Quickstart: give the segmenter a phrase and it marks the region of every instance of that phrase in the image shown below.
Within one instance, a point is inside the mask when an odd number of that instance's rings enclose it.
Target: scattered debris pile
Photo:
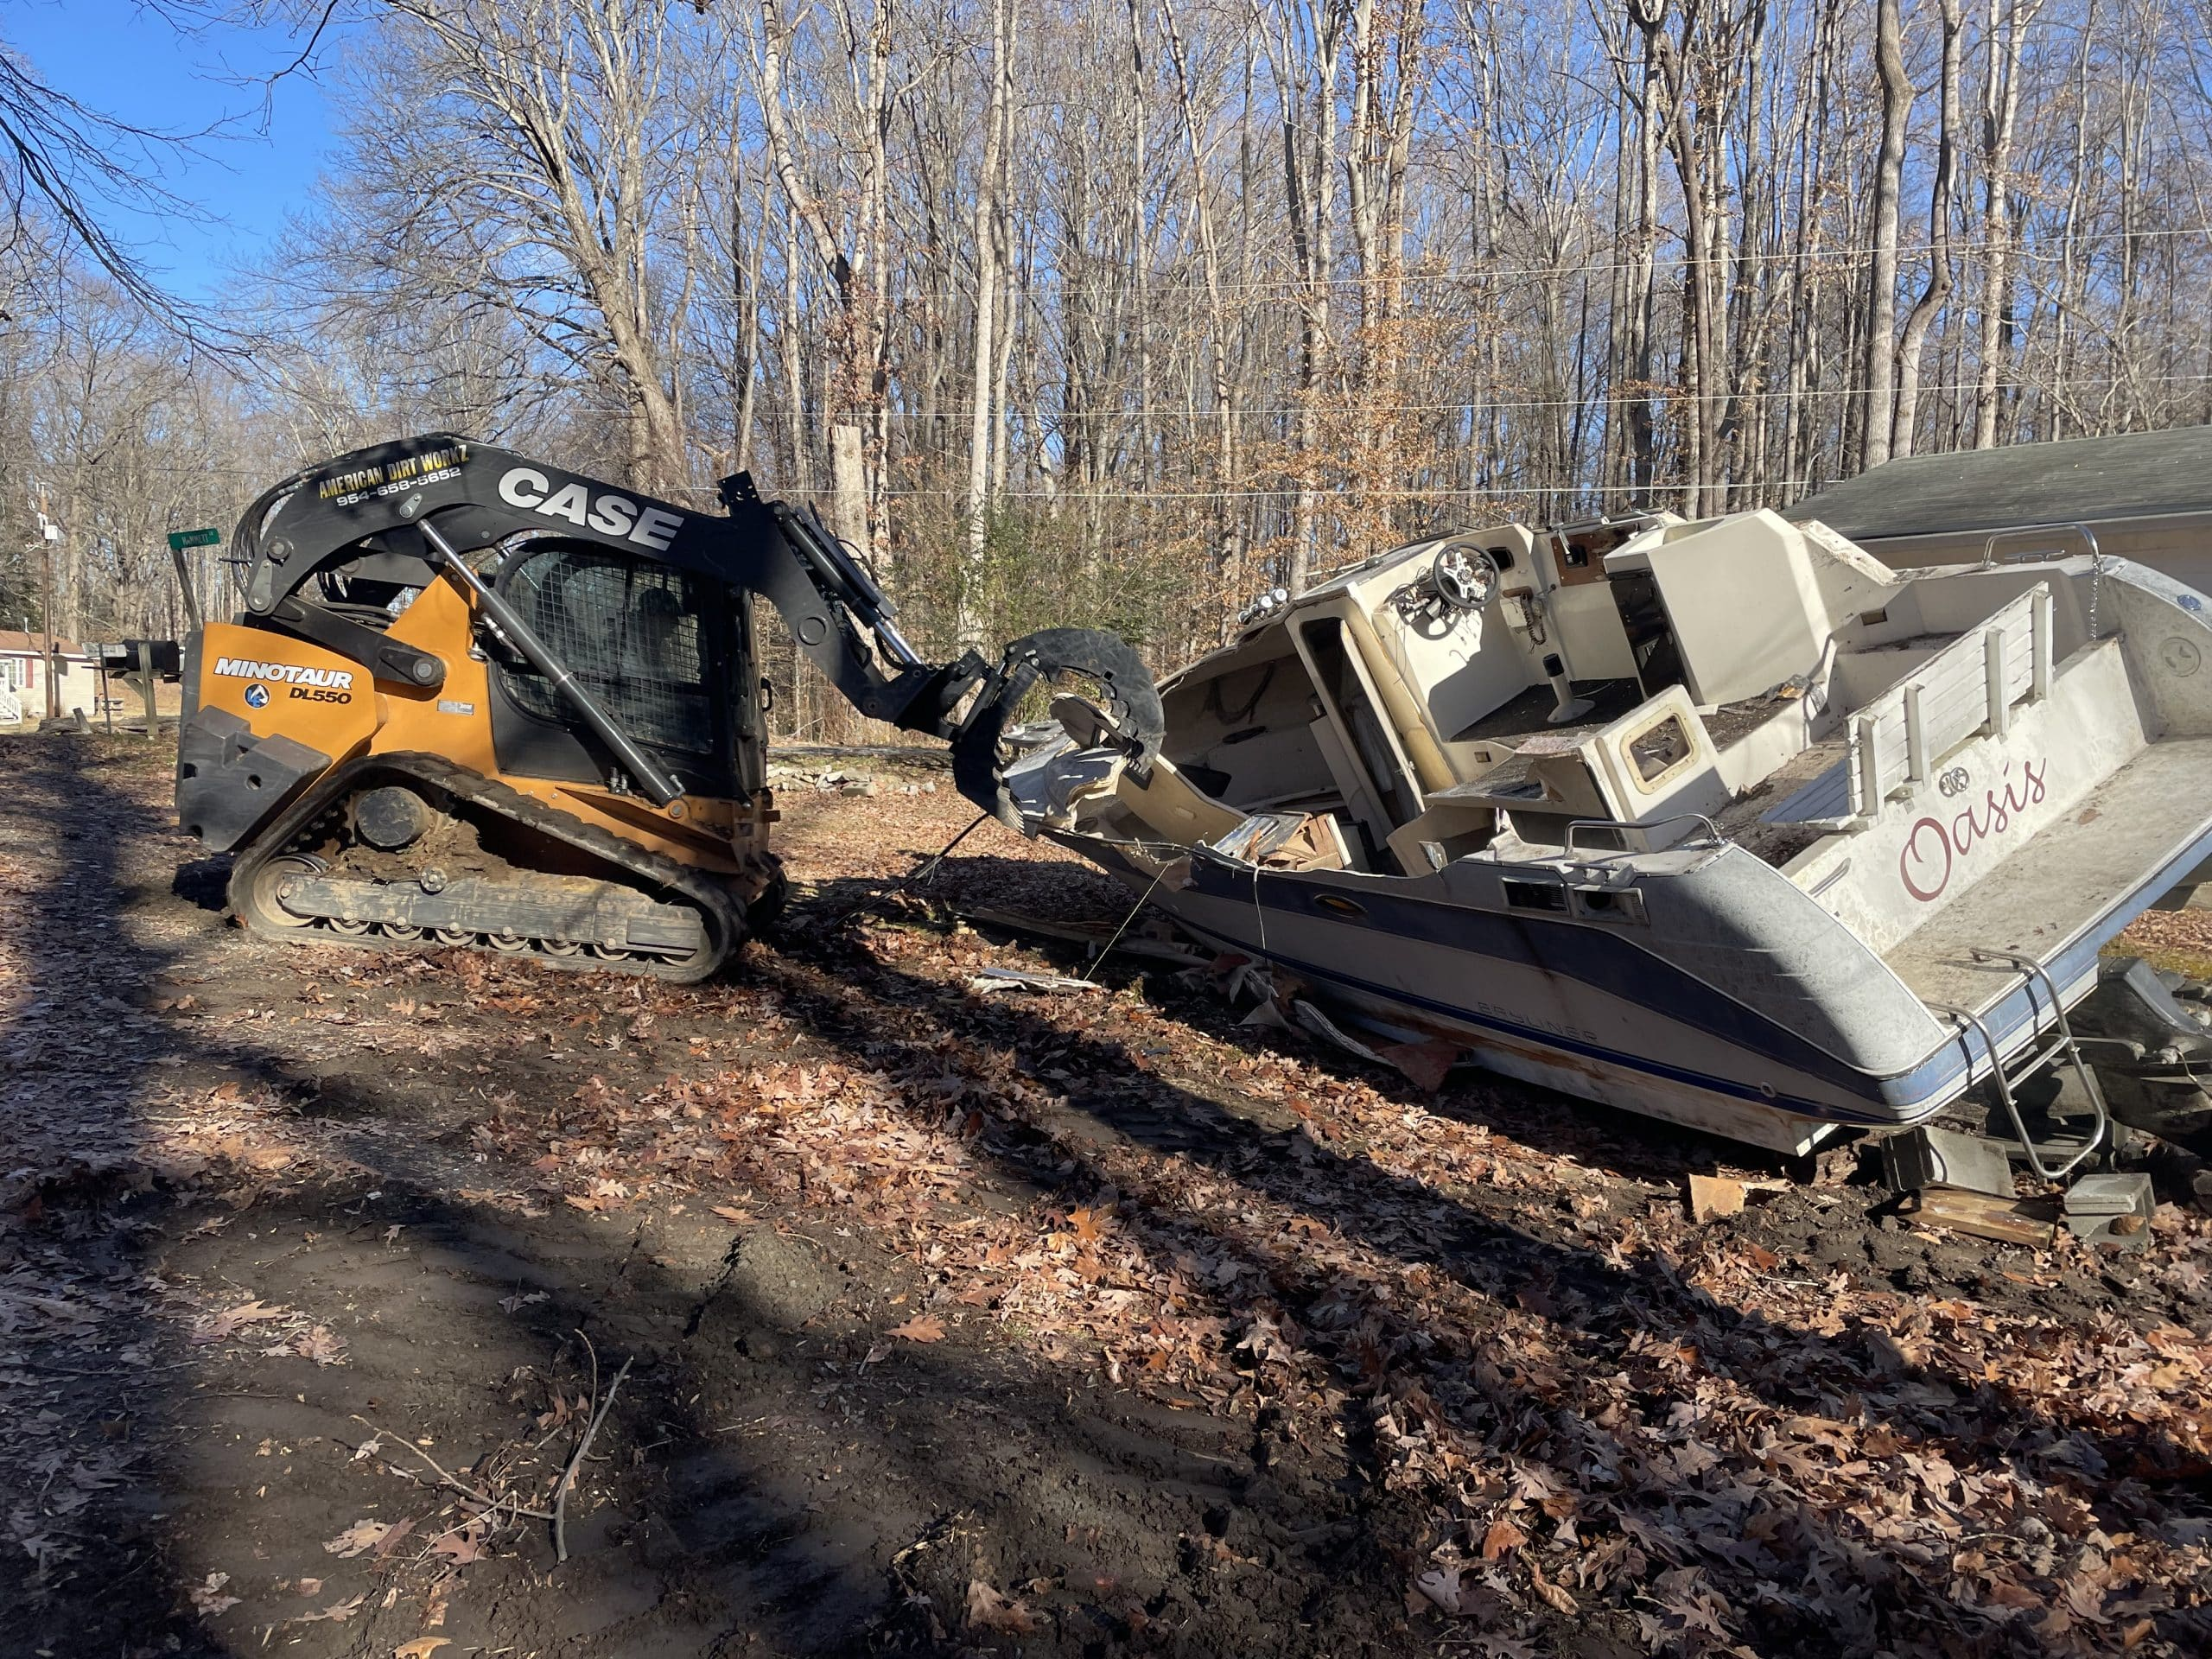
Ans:
[[[948,768],[900,756],[896,761],[876,766],[856,766],[850,761],[810,765],[796,757],[772,759],[766,768],[766,780],[772,790],[789,792],[801,791],[868,798],[891,793],[910,797],[933,796],[940,791],[940,778],[930,773],[944,773]],[[788,752],[776,751],[780,758]]]

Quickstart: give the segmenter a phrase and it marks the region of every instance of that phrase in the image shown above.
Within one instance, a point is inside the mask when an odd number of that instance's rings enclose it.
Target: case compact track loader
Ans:
[[[756,594],[776,606],[798,646],[863,714],[952,741],[956,784],[984,810],[1012,814],[998,772],[1000,730],[1033,685],[1080,681],[1141,766],[1160,741],[1160,704],[1140,659],[1110,634],[1058,628],[1017,640],[995,667],[970,651],[949,665],[925,664],[899,634],[881,591],[811,512],[760,498],[745,474],[721,482],[721,514],[697,512],[456,436],[439,434],[364,448],[285,480],[251,504],[235,536],[246,569],[245,611],[203,630],[189,645],[175,787],[181,824],[213,851],[235,851],[228,901],[241,923],[264,937],[403,950],[461,946],[689,981],[709,976],[781,899],[784,883],[770,845],[763,694],[752,624]]]

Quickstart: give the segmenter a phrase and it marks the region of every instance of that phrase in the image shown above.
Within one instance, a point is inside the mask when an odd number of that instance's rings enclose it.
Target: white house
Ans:
[[[83,708],[89,716],[99,710],[99,687],[98,667],[79,643],[64,639],[50,639],[43,633],[0,629],[0,725],[41,720],[47,713],[50,675],[58,712],[65,716],[74,708]]]

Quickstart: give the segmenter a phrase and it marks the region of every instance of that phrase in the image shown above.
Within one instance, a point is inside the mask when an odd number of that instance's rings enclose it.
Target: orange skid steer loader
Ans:
[[[1140,766],[1158,749],[1162,716],[1150,675],[1119,639],[1085,629],[1051,629],[1016,641],[994,666],[971,650],[947,665],[924,663],[893,626],[893,608],[859,563],[810,511],[761,499],[745,474],[721,481],[721,513],[696,512],[448,434],[363,448],[285,480],[252,503],[236,533],[246,568],[245,611],[201,631],[188,646],[175,789],[180,823],[212,850],[234,852],[228,901],[244,925],[269,938],[394,949],[465,947],[690,982],[711,975],[781,900],[753,626],[756,597],[774,605],[800,649],[862,714],[950,741],[957,786],[981,807],[1006,816],[1000,734],[1033,687],[1078,684]]]

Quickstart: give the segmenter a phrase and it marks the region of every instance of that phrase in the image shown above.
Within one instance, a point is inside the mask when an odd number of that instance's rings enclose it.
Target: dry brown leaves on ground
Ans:
[[[1421,1604],[1490,1624],[1618,1610],[1654,1649],[1717,1652],[1782,1624],[1828,1629],[1847,1645],[2012,1630],[2043,1645],[2115,1648],[2145,1640],[2139,1620],[2202,1606],[2212,1581],[2212,1523],[2175,1496],[2212,1468],[2212,1349],[2200,1330],[1904,1294],[1685,1219],[1676,1201],[1638,1203],[1610,1173],[1300,1056],[1208,1036],[1128,995],[999,1016],[957,991],[977,963],[1016,956],[971,937],[874,921],[757,988],[714,992],[715,1019],[867,1033],[836,1052],[738,1069],[695,1067],[637,1089],[595,1077],[550,1118],[503,1110],[483,1127],[483,1142],[535,1172],[543,1197],[611,1211],[692,1187],[745,1189],[734,1225],[772,1205],[825,1206],[896,1241],[935,1285],[929,1306],[887,1331],[905,1341],[1011,1340],[1185,1407],[1286,1418],[1299,1436],[1338,1437],[1357,1419],[1388,1454],[1387,1481],[1433,1500],[1438,1543],[1410,1582]],[[2212,1258],[2205,1222],[2162,1211],[2155,1271],[2200,1287]],[[1003,1215],[967,1201],[1012,1170],[1073,1196]],[[2008,1255],[2006,1269],[2027,1282],[2101,1270],[2070,1239],[2050,1253]],[[1197,1137],[1109,1132],[1119,1109],[1138,1122],[1173,1116],[1205,1128]],[[1125,1097],[1117,1109],[1074,1105],[1103,1086]]]
[[[740,980],[696,989],[588,980],[466,956],[303,969],[297,994],[212,1017],[217,1031],[267,1031],[306,1018],[320,1041],[447,1061],[475,1116],[450,1168],[464,1202],[606,1226],[692,1205],[742,1233],[823,1220],[903,1255],[923,1289],[881,1319],[869,1364],[994,1346],[1306,1446],[1335,1446],[1428,1518],[1422,1550],[1401,1564],[1410,1606],[1498,1653],[1573,1647],[1582,1627],[1688,1656],[1799,1642],[1841,1651],[2184,1651],[2211,1627],[2212,1226],[2167,1208],[2133,1281],[2068,1238],[2045,1252],[1993,1247],[1965,1274],[1915,1289],[1764,1233],[1752,1214],[1693,1226],[1675,1194],[1679,1141],[1649,1129],[1629,1154],[1559,1126],[1579,1110],[1475,1082],[1429,1099],[1383,1073],[1230,1023],[1201,974],[1110,994],[978,1000],[964,986],[982,966],[1065,967],[850,885],[854,870],[893,874],[948,836],[942,809],[874,801],[814,840],[807,874],[849,887],[801,900],[783,950],[758,952]],[[340,1169],[378,1126],[305,1119],[255,1089],[153,1073],[137,1145],[81,1149],[96,1178],[217,1182],[239,1198]],[[156,1294],[202,1349],[282,1338],[296,1357],[332,1363],[343,1351],[327,1323],[232,1288],[162,1284]],[[1127,912],[1088,876],[999,851],[944,878],[984,882],[994,901],[1111,918]],[[402,1546],[456,1564],[482,1548],[498,1515],[465,1501],[423,1521],[435,1542],[364,1519],[325,1546],[340,1559]],[[71,1328],[99,1307],[26,1259],[0,1275],[0,1337]],[[1021,1637],[1036,1618],[1023,1597],[974,1579],[959,1616],[972,1633]],[[58,1552],[51,1505],[10,1514],[17,1548]],[[1861,1195],[1827,1198],[1821,1229],[1873,1229]],[[27,1006],[29,980],[0,950],[0,997]],[[563,1082],[527,1093],[504,1082],[559,1060]],[[116,1478],[73,1453],[48,1484]],[[2146,1314],[2126,1287],[2156,1289],[2187,1318]],[[0,922],[24,875],[0,853]],[[1236,1552],[1211,1539],[1193,1546],[1233,1572]]]

